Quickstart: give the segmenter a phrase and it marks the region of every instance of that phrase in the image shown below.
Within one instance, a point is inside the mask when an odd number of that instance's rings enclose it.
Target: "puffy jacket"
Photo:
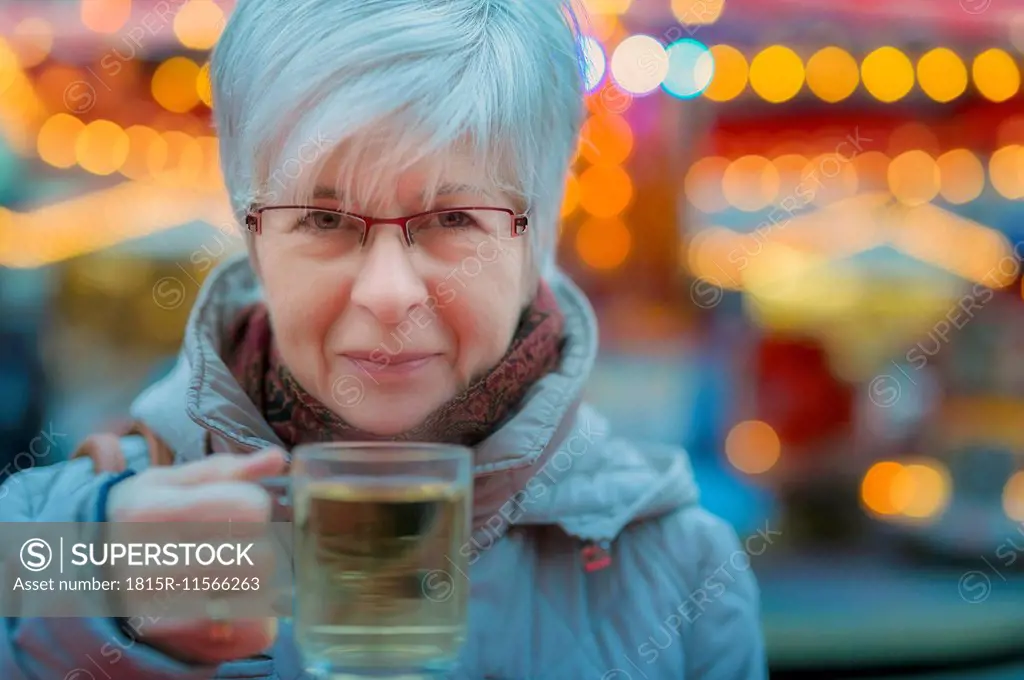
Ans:
[[[747,552],[760,552],[772,536],[753,536],[744,547],[730,526],[701,508],[686,453],[661,445],[639,445],[612,437],[606,419],[579,399],[597,352],[595,315],[582,292],[559,274],[550,283],[566,316],[568,338],[559,370],[544,377],[530,391],[514,417],[475,448],[473,535],[467,586],[470,590],[468,631],[457,680],[758,680],[766,677],[757,588]],[[174,450],[174,463],[194,460],[213,451],[249,452],[280,443],[235,380],[218,353],[222,339],[237,310],[259,298],[259,286],[245,258],[227,262],[211,273],[192,312],[176,369],[136,399],[131,412]],[[306,678],[288,625],[282,625],[276,643],[263,655],[210,668],[187,665],[127,637],[113,621],[102,619],[6,619],[6,633],[0,640],[0,677],[4,680],[196,680],[214,678],[285,680]],[[96,471],[88,457],[16,474],[0,490],[0,519],[7,521],[92,521],[103,517],[102,499],[113,473]],[[142,471],[152,459],[145,440],[135,435],[120,440],[129,468]],[[603,567],[592,559],[597,545],[612,559]]]

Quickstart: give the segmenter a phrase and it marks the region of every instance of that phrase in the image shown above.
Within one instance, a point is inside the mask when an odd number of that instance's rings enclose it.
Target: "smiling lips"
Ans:
[[[342,355],[361,369],[376,376],[385,375],[401,375],[405,376],[415,372],[428,365],[442,354],[436,353],[406,353],[391,355],[377,351],[373,353],[350,353]]]

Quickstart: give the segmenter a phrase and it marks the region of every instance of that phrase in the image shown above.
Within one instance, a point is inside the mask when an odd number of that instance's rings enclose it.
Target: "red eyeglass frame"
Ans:
[[[359,245],[364,245],[372,227],[381,224],[393,224],[401,227],[406,244],[411,246],[414,242],[408,227],[408,222],[417,218],[436,213],[482,210],[506,213],[511,218],[510,237],[515,238],[526,233],[529,225],[529,216],[524,213],[517,213],[510,209],[491,206],[459,207],[425,211],[401,218],[379,219],[339,210],[307,205],[273,205],[271,206],[255,206],[250,208],[245,217],[245,224],[248,231],[257,235],[262,233],[262,213],[267,210],[288,209],[314,210],[334,213],[359,219],[364,225],[363,234]]]

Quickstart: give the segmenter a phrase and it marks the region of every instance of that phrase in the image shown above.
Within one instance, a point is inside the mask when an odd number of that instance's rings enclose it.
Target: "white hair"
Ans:
[[[341,161],[337,190],[342,197],[368,205],[375,190],[422,158],[445,158],[453,148],[468,148],[494,184],[530,213],[529,239],[534,263],[543,274],[552,272],[566,173],[576,148],[583,111],[584,65],[578,19],[569,0],[239,0],[212,58],[211,77],[223,172],[235,214],[241,217],[252,203],[268,199],[301,201],[310,197],[311,183],[330,157]],[[427,191],[437,190],[437,177]]]

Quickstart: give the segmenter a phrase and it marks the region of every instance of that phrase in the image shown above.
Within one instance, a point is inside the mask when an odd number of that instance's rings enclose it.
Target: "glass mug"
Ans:
[[[273,499],[273,521],[294,521],[294,636],[309,673],[334,680],[347,677],[430,678],[452,671],[465,637],[468,600],[468,551],[462,549],[470,535],[472,496],[472,451],[464,447],[423,443],[345,442],[305,445],[292,450],[291,477],[264,480],[263,485]]]

